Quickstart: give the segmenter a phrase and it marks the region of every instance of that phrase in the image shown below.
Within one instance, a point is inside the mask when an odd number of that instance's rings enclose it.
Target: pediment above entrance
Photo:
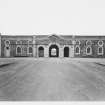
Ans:
[[[52,42],[62,39],[58,36],[56,35],[52,35],[48,37]]]
[[[48,36],[49,41],[52,43],[67,44],[71,44],[72,42],[69,40],[65,39],[61,36],[58,36],[54,34],[55,35]]]
[[[54,34],[52,35],[51,35],[45,38],[36,40],[37,45],[38,44],[42,44],[47,45],[50,43],[57,43],[61,45],[67,45],[65,44],[69,45],[72,44],[72,40],[70,39],[71,40],[63,38],[62,36],[58,36]]]

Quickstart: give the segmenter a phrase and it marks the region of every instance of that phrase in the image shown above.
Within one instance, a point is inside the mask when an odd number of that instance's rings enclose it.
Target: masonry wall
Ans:
[[[105,58],[105,40],[101,40],[104,42],[103,47],[103,52],[104,50],[103,55],[98,55],[98,46],[99,48],[98,41],[100,40],[91,40],[92,42],[91,49],[92,47],[92,54],[91,55],[87,55],[86,53],[86,49],[88,46],[87,44],[86,46],[86,41],[88,40],[80,40],[81,45],[80,43],[79,47],[80,45],[80,54],[76,54],[76,50],[73,51],[75,52],[74,57],[90,58]],[[77,45],[74,45],[75,49],[74,47],[75,50]]]
[[[50,44],[53,44],[53,41],[60,46],[58,46],[59,48],[59,57],[64,57],[64,47],[67,46],[68,46],[70,50],[69,55],[70,57],[83,58],[105,58],[105,36],[101,37],[90,37],[92,36],[88,37],[83,36],[73,37],[73,38],[72,40],[70,36],[70,41],[68,36],[68,39],[65,39],[65,41],[63,40],[60,40],[58,35],[56,39],[56,36],[50,37],[50,39],[49,40],[44,38],[42,39],[41,39],[42,41],[39,40],[38,43],[36,43],[38,39],[37,40],[35,36],[1,36],[1,57],[5,57],[5,50],[6,46],[5,41],[9,41],[10,43],[9,42],[10,53],[10,57],[38,57],[38,46],[43,46],[44,48],[44,57],[49,57],[49,48]],[[31,54],[22,52],[22,54],[18,54],[16,53],[16,49],[19,45],[23,50],[26,46],[26,48],[31,47],[33,48],[33,52]],[[101,40],[103,41],[103,51],[104,51],[103,55],[98,55],[98,46],[99,48],[98,41]],[[87,56],[86,51],[87,46],[91,46],[92,50],[92,54]],[[80,54],[76,54],[76,50],[75,52],[76,46],[77,46],[81,47],[80,48]],[[86,45],[87,40],[88,41],[90,41],[93,43],[90,45]],[[80,44],[78,45],[76,43],[76,41],[80,41]],[[29,41],[32,43],[26,43],[23,41]],[[22,41],[22,43],[17,43],[17,41]],[[38,38],[40,39],[42,37]],[[67,40],[67,43],[66,41]],[[64,41],[64,44],[63,42]]]

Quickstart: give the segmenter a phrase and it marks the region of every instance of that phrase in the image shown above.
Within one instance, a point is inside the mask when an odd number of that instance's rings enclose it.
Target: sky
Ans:
[[[6,35],[43,35],[54,34],[73,35],[105,35],[105,0],[0,0],[0,30],[1,34]]]

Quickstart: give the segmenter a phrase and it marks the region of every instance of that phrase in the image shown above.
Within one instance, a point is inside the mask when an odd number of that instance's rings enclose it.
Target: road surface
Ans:
[[[88,62],[87,62],[86,58],[85,60],[64,59],[53,58],[47,59],[35,59],[32,58],[28,59],[7,60],[11,63],[3,66],[0,66],[0,100],[9,101],[89,101],[101,101],[99,100],[105,101],[105,65],[103,64],[97,63],[92,61]]]

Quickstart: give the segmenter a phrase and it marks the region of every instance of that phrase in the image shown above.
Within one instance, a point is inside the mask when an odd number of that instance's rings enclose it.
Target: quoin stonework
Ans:
[[[78,57],[85,58],[105,58],[105,36],[85,36],[67,35],[57,35],[53,34],[55,35],[25,35],[27,36],[21,35],[0,35],[0,56],[3,57],[34,57],[38,58],[45,57],[54,57],[65,58],[63,57],[72,58]]]

